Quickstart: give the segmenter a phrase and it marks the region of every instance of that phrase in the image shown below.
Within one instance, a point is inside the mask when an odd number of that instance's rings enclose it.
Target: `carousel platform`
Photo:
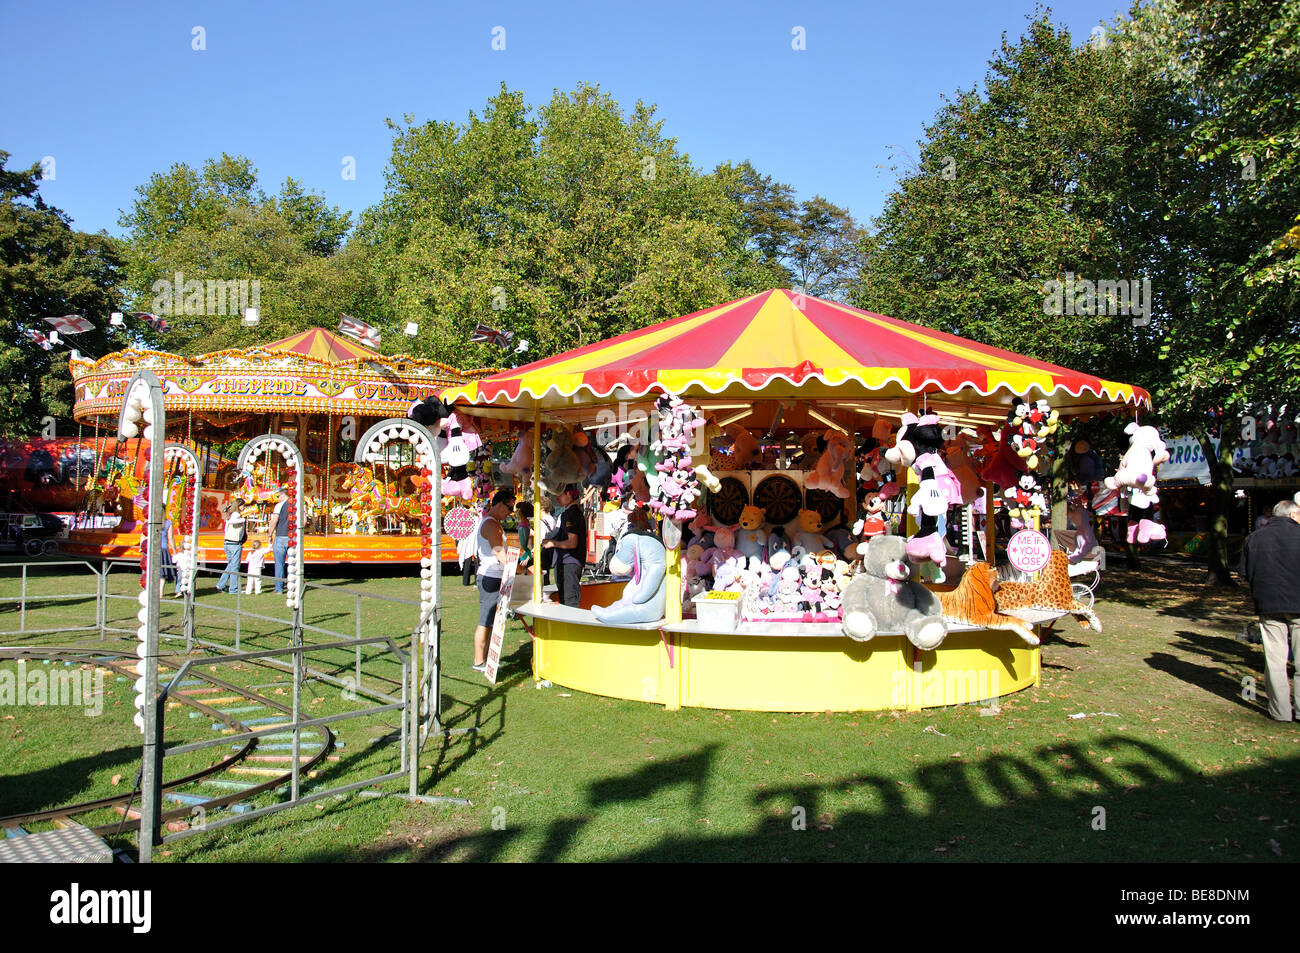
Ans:
[[[419,564],[421,543],[419,536],[407,535],[326,535],[308,534],[304,538],[304,562],[310,564],[326,564],[352,562],[382,564]],[[140,555],[138,531],[120,533],[109,529],[72,530],[67,539],[60,542],[60,552],[67,555],[117,560],[138,560]],[[223,565],[225,561],[222,534],[200,532],[198,549],[201,563]],[[457,563],[456,541],[445,535],[442,540],[441,557],[443,562]]]

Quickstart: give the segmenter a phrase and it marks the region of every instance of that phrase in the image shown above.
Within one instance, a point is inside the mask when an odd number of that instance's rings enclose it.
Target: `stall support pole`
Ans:
[[[906,467],[905,471],[906,476],[905,489],[905,507],[903,518],[906,537],[911,537],[919,528],[918,522],[909,511],[911,503],[920,483],[919,477],[913,467]],[[915,396],[908,396],[908,413],[917,414],[920,408],[920,400]]]
[[[534,603],[540,604],[543,598],[542,571],[541,501],[539,486],[539,480],[541,453],[541,420],[540,407],[534,410],[533,429],[534,441],[532,467],[532,482],[534,511],[532,531],[532,560],[533,586],[532,599]],[[534,666],[536,658],[536,646],[534,646]]]
[[[986,483],[984,487],[985,513],[985,555],[987,563],[991,568],[996,568],[995,540],[996,536],[994,513],[994,496],[992,483]]]

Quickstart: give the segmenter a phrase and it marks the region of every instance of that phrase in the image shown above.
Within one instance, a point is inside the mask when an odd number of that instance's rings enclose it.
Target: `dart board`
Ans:
[[[466,507],[455,507],[447,511],[443,519],[443,531],[457,541],[464,539],[470,535],[478,521],[477,513]]]
[[[795,519],[802,504],[802,494],[797,482],[785,476],[769,476],[759,483],[754,492],[754,504],[764,510],[767,522],[774,526],[787,523]]]
[[[821,516],[824,526],[828,526],[836,519],[844,515],[844,501],[828,490],[820,489],[807,490],[807,508],[815,511]]]
[[[720,481],[721,485],[718,491],[710,494],[708,505],[709,514],[720,523],[729,525],[737,523],[744,507],[749,501],[748,491],[742,481],[734,477],[723,477]]]

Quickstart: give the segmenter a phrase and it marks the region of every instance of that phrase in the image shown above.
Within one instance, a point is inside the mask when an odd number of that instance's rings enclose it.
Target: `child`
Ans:
[[[267,539],[259,537],[253,540],[253,548],[248,557],[247,582],[245,594],[262,594],[262,574],[263,566],[267,557],[272,551]]]

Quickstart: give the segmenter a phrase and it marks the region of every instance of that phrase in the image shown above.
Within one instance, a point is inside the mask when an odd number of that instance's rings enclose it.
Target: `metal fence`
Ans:
[[[440,611],[436,602],[421,613],[419,601],[301,580],[302,597],[296,611],[278,603],[282,613],[261,603],[254,611],[245,593],[248,574],[239,572],[235,595],[207,591],[206,581],[220,574],[215,568],[197,568],[180,598],[163,598],[158,633],[178,667],[161,685],[156,704],[157,746],[162,753],[153,781],[160,790],[164,758],[231,744],[229,735],[166,748],[162,732],[168,700],[196,666],[259,664],[292,673],[291,717],[283,723],[239,733],[241,741],[290,732],[292,740],[290,793],[287,801],[208,820],[200,827],[163,834],[158,820],[141,819],[141,830],[154,829],[153,844],[170,842],[309,802],[404,778],[408,781],[404,796],[424,801],[458,800],[418,795],[419,754],[430,734],[460,734],[473,728],[444,731],[441,721],[440,658]],[[141,575],[135,564],[76,559],[0,564],[0,585],[17,575],[18,595],[0,597],[0,655],[12,657],[26,648],[50,648],[35,636],[89,635],[90,639],[58,647],[64,651],[103,652],[110,637],[136,637]],[[304,786],[300,763],[302,731],[394,712],[401,713],[400,731],[375,740],[378,747],[398,742],[397,769],[326,787]],[[303,715],[302,692],[307,680],[315,680],[353,693],[359,708],[309,719]],[[367,611],[391,606],[412,607],[409,636],[365,635]],[[30,625],[42,609],[74,600],[94,600],[93,620],[81,625]],[[16,628],[5,628],[3,618],[16,610]],[[174,582],[160,581],[164,597],[174,590]]]

